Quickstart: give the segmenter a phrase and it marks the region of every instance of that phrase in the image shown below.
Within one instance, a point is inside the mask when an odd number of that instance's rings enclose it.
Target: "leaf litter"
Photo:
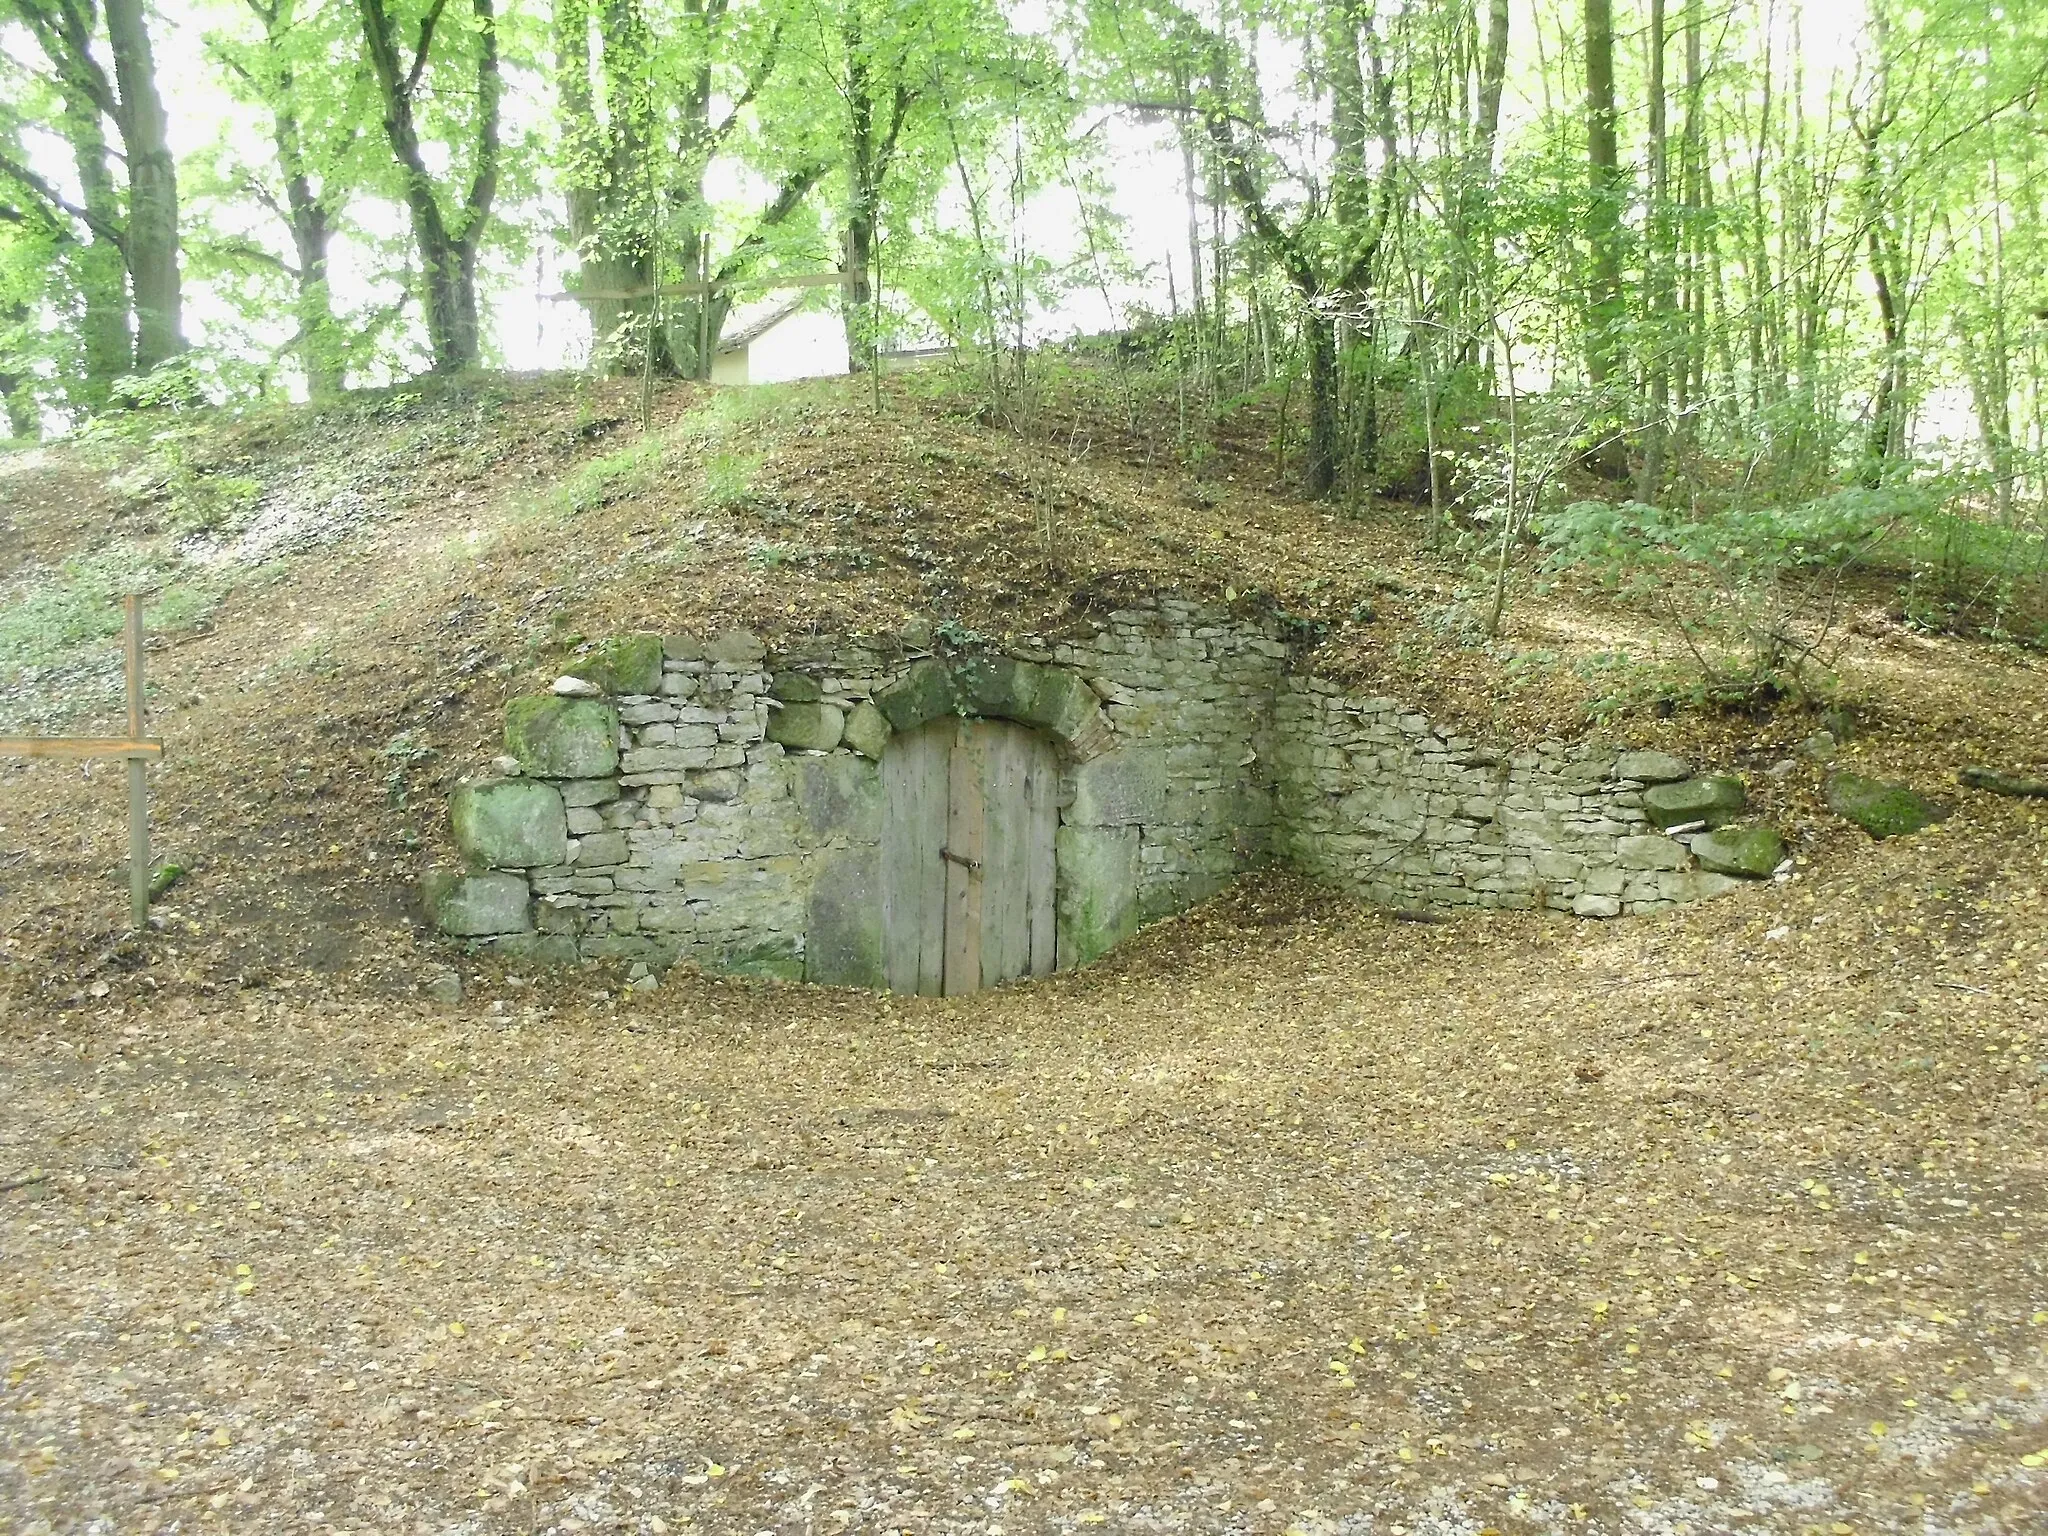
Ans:
[[[2001,807],[1943,832],[1840,855],[1823,871],[1690,911],[1602,927],[1522,913],[1400,924],[1287,880],[1255,879],[1090,970],[955,1002],[674,976],[656,994],[593,994],[587,977],[481,976],[460,1008],[280,994],[124,1002],[82,1032],[20,1032],[7,1057],[10,1164],[49,1177],[6,1195],[0,1529],[480,1531],[1884,1531],[2027,1532],[2048,1508],[2048,1290],[2042,1272],[2048,939],[2039,812]]]

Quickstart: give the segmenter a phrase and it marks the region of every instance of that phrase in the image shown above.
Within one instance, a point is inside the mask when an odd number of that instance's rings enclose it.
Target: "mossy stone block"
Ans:
[[[567,855],[566,815],[561,795],[553,786],[524,778],[457,786],[449,801],[455,844],[473,865],[499,869],[562,865]]]
[[[829,751],[838,746],[843,732],[844,716],[836,706],[819,702],[789,703],[770,713],[767,729],[768,739],[789,748],[799,750]]]
[[[606,640],[597,646],[583,669],[586,676],[613,695],[654,695],[661,689],[664,653],[662,638],[654,634],[637,634]]]
[[[1706,775],[1672,783],[1658,784],[1644,791],[1644,810],[1650,821],[1662,829],[1703,820],[1712,828],[1736,819],[1747,807],[1747,795],[1742,780],[1731,775]]]
[[[870,759],[879,760],[895,732],[885,715],[872,703],[862,702],[846,716],[841,739],[844,745]]]
[[[805,976],[805,963],[796,939],[779,936],[757,942],[735,945],[718,958],[711,968],[730,974],[786,981],[802,981]]]
[[[446,869],[430,870],[421,881],[422,900],[429,920],[440,931],[451,936],[471,938],[528,932],[532,927],[528,884],[523,877],[505,872],[471,873]]]
[[[952,679],[962,712],[1037,724],[1036,698],[1043,668],[1007,657],[974,657],[955,664]]]
[[[1691,850],[1701,867],[1711,872],[1751,879],[1767,878],[1785,858],[1786,850],[1782,837],[1771,827],[1761,824],[1732,825],[1709,831],[1692,840]]]
[[[817,679],[796,671],[780,671],[772,677],[769,691],[771,696],[788,703],[818,702],[823,696],[822,686]]]
[[[879,849],[859,846],[831,855],[822,864],[808,900],[804,978],[813,983],[886,988]]]
[[[1139,926],[1140,833],[1137,827],[1100,828],[1061,826],[1056,835],[1058,886],[1056,906],[1057,963],[1063,968],[1087,964],[1130,936]]]
[[[1864,828],[1875,839],[1911,834],[1950,815],[1950,808],[1923,796],[1906,785],[1839,771],[1828,778],[1825,791],[1828,805],[1838,814]]]
[[[960,708],[951,672],[942,662],[927,659],[915,665],[900,678],[877,693],[873,700],[895,731],[906,732],[944,715],[960,713]]]
[[[608,778],[617,772],[619,719],[615,708],[604,699],[566,697],[549,694],[522,696],[507,703],[505,714],[505,744],[526,774],[543,778],[582,779]]]

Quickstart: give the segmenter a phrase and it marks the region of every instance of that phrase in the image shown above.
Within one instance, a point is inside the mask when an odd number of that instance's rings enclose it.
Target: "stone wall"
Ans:
[[[1731,784],[1729,779],[1692,780],[1690,763],[1666,753],[1544,741],[1524,750],[1503,751],[1439,729],[1392,698],[1352,696],[1326,680],[1290,677],[1275,698],[1277,856],[1307,873],[1378,902],[1400,905],[1551,908],[1599,918],[1655,910],[1733,889],[1736,877],[1701,867],[1686,839],[1742,808],[1741,796],[1713,790],[1730,803],[1697,805],[1672,791],[1681,786]],[[1653,786],[1661,786],[1683,819],[1655,813]]]
[[[1017,719],[1054,737],[1064,762],[1057,838],[1059,963],[1084,964],[1150,920],[1200,901],[1267,855],[1274,803],[1266,770],[1272,703],[1287,650],[1269,631],[1229,625],[1187,603],[1113,613],[1089,639],[942,658],[916,650],[811,640],[769,654],[759,638],[735,630],[709,641],[641,636],[606,647],[553,694],[516,699],[506,710],[506,756],[451,798],[455,840],[469,867],[430,875],[425,893],[432,918],[445,932],[543,960],[622,958],[661,968],[685,959],[716,969],[854,984],[880,984],[879,863],[883,808],[877,763],[893,735],[949,713]]]
[[[1109,615],[1084,638],[935,654],[928,646],[807,639],[771,654],[758,637],[735,630],[713,638],[635,636],[601,647],[550,693],[514,700],[506,712],[506,755],[452,795],[454,840],[468,867],[430,875],[425,892],[432,919],[447,933],[543,960],[620,958],[658,968],[677,963],[834,983],[881,985],[882,758],[894,734],[952,714],[1019,720],[1054,739],[1063,765],[1056,838],[1058,963],[1084,964],[1150,921],[1208,898],[1242,870],[1276,860],[1384,904],[1554,908],[1592,917],[1651,911],[1731,888],[1734,873],[1766,875],[1783,852],[1769,829],[1733,827],[1745,800],[1738,780],[1690,777],[1690,765],[1667,754],[1549,742],[1507,751],[1443,732],[1393,699],[1361,697],[1291,669],[1277,632],[1194,604],[1165,600]]]

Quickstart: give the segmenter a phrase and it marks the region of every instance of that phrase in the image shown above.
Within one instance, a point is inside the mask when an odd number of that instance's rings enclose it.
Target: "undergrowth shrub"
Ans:
[[[1654,609],[1678,628],[1696,669],[1695,689],[1705,701],[1738,704],[1787,690],[1811,696],[1844,640],[1845,578],[1888,543],[1923,525],[1941,506],[1938,491],[1924,487],[1851,488],[1791,505],[1724,508],[1695,513],[1626,502],[1578,501],[1539,516],[1535,531],[1550,551],[1549,568],[1582,570],[1616,594]]]
[[[71,558],[55,569],[18,580],[10,590],[0,589],[0,677],[13,677],[28,669],[56,665],[121,633],[124,623],[122,599],[127,592],[140,590],[150,594],[144,608],[146,626],[154,633],[173,633],[192,627],[211,609],[215,597],[204,585],[179,578],[180,563],[171,558],[130,547]]]

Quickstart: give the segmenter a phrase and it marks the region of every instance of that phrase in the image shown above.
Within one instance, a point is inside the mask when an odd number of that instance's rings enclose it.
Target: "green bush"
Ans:
[[[193,626],[213,607],[213,596],[205,587],[176,578],[181,566],[175,560],[131,547],[71,558],[53,572],[21,580],[0,601],[0,679],[12,677],[29,668],[50,666],[119,635],[124,625],[123,595],[134,590],[152,594],[145,604],[145,623],[152,632],[173,633]]]
[[[1537,534],[1550,551],[1550,568],[1584,570],[1611,590],[1660,612],[1678,628],[1696,667],[1705,696],[1732,703],[1787,689],[1808,694],[1841,642],[1844,598],[1839,578],[1936,515],[1941,501],[1934,490],[1921,487],[1852,488],[1794,505],[1682,511],[1635,503],[1576,502],[1537,518]]]

